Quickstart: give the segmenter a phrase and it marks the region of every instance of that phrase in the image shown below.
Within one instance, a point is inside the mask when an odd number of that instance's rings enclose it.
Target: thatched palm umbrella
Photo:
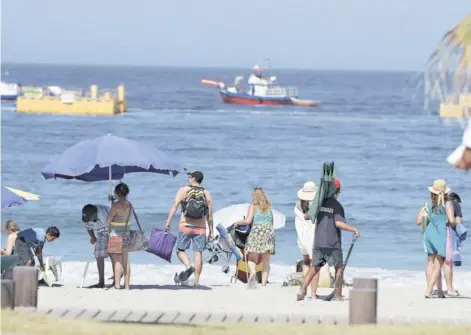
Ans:
[[[424,80],[425,92],[425,107],[428,107],[431,100],[437,100],[441,102],[448,101],[458,103],[461,95],[471,95],[471,14],[468,14],[458,25],[446,33],[437,47],[430,57],[428,62]],[[469,115],[464,116],[469,118]]]

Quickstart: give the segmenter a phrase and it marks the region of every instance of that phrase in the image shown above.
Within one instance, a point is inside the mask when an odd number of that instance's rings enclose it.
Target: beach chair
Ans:
[[[13,267],[18,264],[17,263],[19,258],[17,255],[3,255],[5,256],[1,256],[1,278],[4,279],[12,279],[12,271]]]

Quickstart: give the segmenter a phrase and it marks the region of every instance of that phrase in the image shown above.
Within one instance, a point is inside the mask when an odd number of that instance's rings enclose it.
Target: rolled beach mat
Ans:
[[[202,79],[201,82],[201,84],[210,86],[219,87],[223,87],[224,85],[224,83],[219,81],[204,79]]]

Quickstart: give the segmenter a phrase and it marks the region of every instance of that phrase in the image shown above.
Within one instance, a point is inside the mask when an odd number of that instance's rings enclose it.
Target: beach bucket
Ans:
[[[249,274],[249,270],[247,262],[246,263],[243,259],[239,261],[236,261],[236,268],[237,268],[236,272],[236,276],[238,280],[244,283],[247,283],[248,278]],[[261,260],[261,256],[260,256],[257,262],[256,269],[257,280],[260,284],[262,279],[261,273],[262,269]]]

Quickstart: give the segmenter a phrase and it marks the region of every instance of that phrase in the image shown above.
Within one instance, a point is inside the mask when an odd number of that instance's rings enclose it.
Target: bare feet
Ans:
[[[256,280],[255,276],[250,276],[247,284],[247,288],[250,289],[256,289]]]
[[[454,297],[459,297],[460,295],[458,291],[454,290],[452,291],[448,291],[444,294],[447,296]]]
[[[297,301],[301,301],[304,300],[305,297],[307,293],[307,290],[303,290],[301,287],[300,290],[297,295]]]

